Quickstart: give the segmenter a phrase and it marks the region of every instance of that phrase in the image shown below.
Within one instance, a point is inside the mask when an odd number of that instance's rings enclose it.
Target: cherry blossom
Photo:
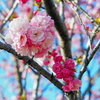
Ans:
[[[41,2],[41,0],[36,0],[36,2]]]
[[[75,91],[79,90],[79,86],[80,87],[82,83],[79,79],[75,79],[71,81],[70,82],[63,86],[62,87],[65,93],[66,92]]]
[[[55,61],[53,62],[59,62],[63,61],[62,56],[57,56],[56,57],[55,56],[53,60]]]
[[[69,59],[65,60],[64,66],[67,68],[72,69],[75,67],[75,64],[73,59]]]
[[[36,15],[32,18],[31,22],[29,22],[27,18],[19,17],[15,19],[14,19],[9,23],[9,27],[7,31],[6,38],[5,36],[5,41],[13,47],[19,54],[27,56],[27,55],[32,54],[36,57],[43,57],[52,47],[54,32],[53,28],[54,24],[54,22],[51,18],[51,17],[46,15],[46,12],[38,11]]]
[[[23,4],[24,4],[29,0],[18,0]]]
[[[55,73],[60,72],[61,72],[61,71],[63,68],[61,63],[58,62],[56,63],[52,66],[52,69]]]
[[[79,86],[80,87],[82,83],[79,79],[75,79],[69,82],[69,86],[71,91],[75,91],[79,90]]]

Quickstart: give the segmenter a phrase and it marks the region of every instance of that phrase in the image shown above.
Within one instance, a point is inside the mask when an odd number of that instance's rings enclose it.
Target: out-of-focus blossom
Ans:
[[[24,4],[28,1],[30,0],[17,0],[19,1],[23,4]]]

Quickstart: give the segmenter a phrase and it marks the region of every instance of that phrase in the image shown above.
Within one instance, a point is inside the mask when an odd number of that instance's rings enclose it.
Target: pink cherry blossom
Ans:
[[[19,0],[19,1],[24,4],[29,0]]]
[[[58,73],[56,72],[61,72],[61,71],[63,68],[61,63],[57,62],[52,66],[52,68],[53,72]]]
[[[21,12],[21,13],[25,13],[28,14],[31,10],[31,6],[27,4],[22,5],[24,4],[19,4],[19,8]]]
[[[47,65],[51,62],[49,60],[43,60],[44,65]]]
[[[82,83],[79,79],[75,79],[73,80],[68,83],[65,84],[67,85],[62,86],[62,87],[65,93],[66,92],[75,91],[79,90],[79,86],[80,87]]]
[[[71,91],[77,91],[81,85],[82,84],[81,80],[77,79],[72,80],[74,81],[70,81],[69,86]]]
[[[27,39],[26,35],[22,34],[16,34],[16,38],[13,39],[14,46],[15,45],[18,47],[16,48],[20,48],[26,45]],[[17,37],[17,35],[18,35],[18,36]],[[15,41],[17,42],[14,42]]]
[[[41,0],[36,0],[36,2],[41,2]]]
[[[18,32],[25,34],[25,33],[29,27],[30,26],[29,23],[28,19],[26,17],[22,18],[24,17],[19,17],[14,19],[9,23],[9,27],[8,31],[13,33],[10,34],[14,33],[12,34],[16,34]]]
[[[34,12],[33,10],[33,14],[36,15],[38,11],[36,9]]]
[[[53,47],[49,47],[48,49],[48,47],[45,49],[44,50],[40,44],[40,47],[37,47],[37,51],[38,50],[34,55],[34,51],[33,53],[35,58],[43,57],[44,55],[48,53],[48,51]]]
[[[27,44],[27,39],[26,35],[29,28],[29,23],[27,18],[26,18],[18,17],[20,18],[13,19],[9,24],[9,28],[7,30],[7,34],[5,38],[5,41],[9,44],[20,54],[25,55],[29,55],[31,53],[29,49],[30,49]]]
[[[29,23],[28,19],[23,17],[19,17],[15,19],[14,19],[9,23],[9,27],[7,31],[6,38],[5,36],[5,41],[13,47],[19,54],[27,56],[27,55],[32,54],[36,57],[42,57],[46,54],[47,54],[50,49],[51,51],[53,40],[54,32],[53,28],[54,24],[54,22],[51,18],[51,17],[46,15],[46,12],[38,11],[36,15],[32,18],[31,22]],[[38,18],[39,17],[41,18]]]
[[[75,67],[75,64],[73,59],[69,59],[65,60],[64,64],[65,68],[72,69]]]
[[[56,74],[56,78],[61,79],[63,78],[63,76],[61,72],[59,70]]]
[[[57,54],[56,49],[53,49],[51,53],[52,56],[54,57],[58,55],[58,52]]]
[[[73,75],[74,73],[75,72],[71,70],[66,68],[63,68],[61,71],[62,74],[64,78],[69,75]]]
[[[45,36],[45,38],[46,36],[45,41],[42,42],[42,47],[45,49],[51,47],[53,43],[53,36],[49,31],[48,34],[44,33],[47,34]]]
[[[57,56],[53,58],[54,62],[57,63],[55,62],[59,62],[63,61],[62,56]]]
[[[27,37],[33,42],[31,43],[38,45],[36,44],[41,44],[42,42],[43,41],[44,41],[46,37],[43,35],[46,34],[42,31],[41,27],[39,27],[31,26],[27,34]]]
[[[67,75],[67,76],[62,79],[66,82],[68,82],[72,81],[72,76]]]
[[[46,33],[51,32],[53,36],[54,34],[54,29],[53,31],[54,22],[49,15],[48,17],[46,13],[47,12],[44,12],[38,11],[32,19],[31,21],[31,25],[38,27],[41,27],[42,29],[42,31],[46,32]],[[45,35],[46,35],[47,34],[45,34]]]
[[[63,87],[62,85],[62,89],[65,91],[63,92],[70,92],[71,91],[68,85],[64,85]]]

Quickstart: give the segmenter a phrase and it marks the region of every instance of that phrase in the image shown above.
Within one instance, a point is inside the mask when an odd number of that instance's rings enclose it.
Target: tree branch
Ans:
[[[99,40],[94,48],[87,59],[85,60],[84,64],[81,69],[79,76],[79,78],[80,80],[82,76],[86,70],[89,63],[98,49],[99,49],[100,45],[100,40]]]
[[[69,0],[73,5],[85,15],[95,26],[98,26],[98,23],[94,21],[94,19],[85,11],[79,6],[78,5],[74,0]],[[65,2],[67,1],[65,0],[64,0]]]
[[[57,87],[61,90],[63,91],[62,88],[63,84],[58,81],[55,77],[44,69],[37,63],[33,60],[27,56],[22,56],[18,54],[16,53],[18,52],[14,52],[16,51],[12,49],[10,45],[5,44],[1,42],[0,43],[0,49],[2,49],[8,51],[8,52],[13,54],[14,55],[19,59],[25,60],[24,61],[35,69],[41,74],[45,77]]]
[[[70,44],[71,41],[68,35],[68,32],[65,25],[58,12],[56,9],[55,5],[53,1],[54,0],[43,0],[44,2],[47,13],[51,16],[55,23],[55,26],[58,32],[59,36],[59,40],[61,49],[61,53],[65,60],[66,58],[67,60],[67,57],[71,58],[72,57],[71,52],[71,42]]]
[[[19,94],[17,94],[21,96],[23,93],[23,89],[21,81],[21,74],[19,70],[18,63],[18,61],[14,55],[14,60],[15,72],[15,77],[18,83],[18,86]]]
[[[11,9],[8,14],[7,17],[6,16],[0,28],[0,32],[1,31],[3,27],[9,19],[11,15],[12,15],[14,11],[17,6],[18,2],[16,1],[15,1],[12,8]]]
[[[99,78],[100,72],[100,68],[96,73],[90,80],[91,85],[93,85],[94,84],[96,79],[97,79],[98,76]],[[83,94],[82,93],[81,99],[83,100],[84,98],[84,97],[89,90],[89,85]]]

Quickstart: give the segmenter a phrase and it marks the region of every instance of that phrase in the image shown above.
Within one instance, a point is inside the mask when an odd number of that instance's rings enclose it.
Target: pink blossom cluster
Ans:
[[[12,46],[12,48],[14,48],[16,52],[17,52],[22,55],[26,56],[30,54],[32,54],[36,57],[42,57],[51,49],[53,41],[54,34],[53,25],[54,27],[54,22],[51,18],[51,17],[46,15],[46,12],[40,11],[39,10],[31,20],[30,23],[27,18],[22,17],[18,17],[18,18],[12,20],[9,24],[9,28],[7,29],[7,33],[5,39],[6,42]]]
[[[55,71],[56,77],[56,78],[60,79],[64,79],[62,80],[65,81],[66,84],[63,86],[62,87],[64,91],[64,92],[77,91],[81,85],[82,84],[80,80],[76,78],[74,80],[73,76],[75,71],[74,66],[75,68],[75,64],[73,59],[68,59],[64,61],[62,57],[63,56],[54,56],[54,59],[53,59],[55,63],[53,64],[52,69],[54,73]]]
[[[57,56],[59,54],[57,53],[60,49],[58,46],[55,50],[54,48],[51,52],[48,52],[48,53],[45,57],[43,61],[43,64],[47,66],[48,65],[53,63],[54,59],[53,61],[53,57]],[[51,65],[51,66],[52,66],[53,65]]]

